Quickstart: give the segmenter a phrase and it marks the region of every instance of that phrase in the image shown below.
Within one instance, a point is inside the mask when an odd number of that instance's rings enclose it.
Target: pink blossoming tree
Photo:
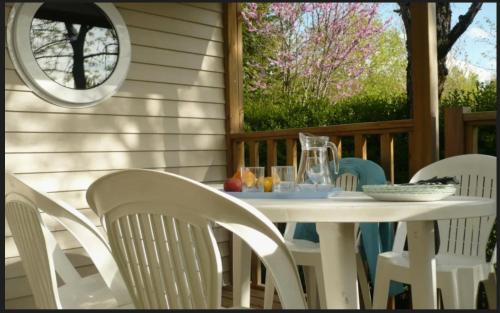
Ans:
[[[273,43],[272,54],[260,62],[246,64],[258,75],[253,75],[248,83],[251,90],[264,89],[269,88],[269,81],[279,82],[282,94],[287,97],[293,95],[303,101],[313,98],[328,98],[334,100],[351,95],[357,91],[357,79],[363,72],[370,55],[375,52],[370,40],[383,30],[388,21],[381,23],[376,20],[378,4],[348,3],[274,3],[270,4],[258,3],[245,3],[242,9],[242,16],[248,32],[271,39]]]

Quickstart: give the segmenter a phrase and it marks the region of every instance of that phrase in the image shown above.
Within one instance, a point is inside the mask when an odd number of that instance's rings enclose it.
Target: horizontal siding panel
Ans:
[[[65,230],[63,231],[58,231],[52,233],[59,245],[62,250],[77,248],[81,247],[80,243],[67,231]],[[19,253],[15,244],[13,237],[5,237],[5,258],[19,257]],[[104,235],[104,230],[100,225],[96,228]]]
[[[153,64],[182,67],[191,69],[217,72],[224,73],[224,62],[222,58],[210,56],[185,53],[176,51],[166,50],[158,48],[141,46],[137,45],[132,45],[132,61]]]
[[[36,189],[45,192],[54,192],[70,190],[85,190],[97,179],[108,174],[115,172],[115,170],[110,171],[96,171],[74,172],[48,173],[18,174],[17,177]],[[200,166],[192,167],[168,168],[164,171],[187,177],[199,181],[219,181],[225,179],[225,165],[221,166],[214,166],[204,167]]]
[[[184,4],[187,5],[205,9],[208,10],[219,12],[223,12],[223,8],[221,3],[207,2],[190,2]]]
[[[222,42],[223,40],[223,34],[221,28],[214,27],[178,20],[163,16],[153,15],[123,8],[120,11],[122,17],[127,25],[141,28],[145,28],[169,33],[173,33],[195,37],[210,40]]]
[[[218,103],[225,103],[224,96],[224,89],[220,88],[201,87],[197,86],[177,85],[166,83],[157,83],[137,81],[126,80],[115,96],[150,99],[163,99],[170,100],[193,101],[198,101]],[[5,90],[31,91],[24,83],[14,70],[5,70]]]
[[[148,99],[140,99],[113,97],[95,106],[79,109],[64,108],[50,103],[38,97],[33,92],[15,91],[9,91],[5,90],[5,110],[10,111],[52,112],[63,113],[107,114],[110,115],[125,115],[179,117],[202,118],[210,118],[225,119],[225,109],[224,104],[216,103],[210,103],[190,102]]]
[[[148,47],[137,45],[132,45],[132,65],[134,62],[141,63],[146,63],[156,65],[170,66],[190,69],[198,71],[210,71],[224,74],[223,58],[210,56],[193,54],[161,49],[161,48]],[[15,69],[7,49],[6,47],[4,56],[6,69]]]
[[[178,133],[187,134],[224,134],[225,130],[225,125],[224,120],[184,118],[154,117],[118,116],[70,114],[18,112],[5,112],[5,131],[14,132],[59,132],[108,133],[167,133],[174,134]]]
[[[219,88],[224,88],[224,77],[223,73],[206,72],[187,69],[172,68],[155,65],[132,63],[130,66],[127,78],[133,80],[149,81],[154,82],[180,84],[185,84],[189,85]]]
[[[158,99],[172,100],[191,101],[198,101],[216,103],[225,103],[224,93],[224,89],[219,88],[201,87],[196,86],[174,85],[166,83],[158,83],[134,81],[126,80],[119,91],[116,94],[116,96],[137,98]]]
[[[16,298],[14,299],[5,299],[5,309],[35,309],[37,308],[35,304],[33,296],[29,296]],[[7,284],[5,286],[7,289]]]
[[[190,150],[225,150],[225,135],[193,135],[159,134],[91,134],[69,133],[5,133],[5,153],[52,152],[84,152],[107,151],[167,151]]]
[[[166,33],[158,31],[147,30],[130,26],[128,28],[130,39],[132,44],[142,45],[165,49],[212,56],[221,57],[221,59],[224,55],[223,43],[213,41]]]
[[[173,3],[127,3],[116,3],[117,8],[127,8],[142,12],[174,18],[181,20],[193,22],[218,27],[223,27],[222,13],[211,12],[201,9],[185,6],[181,4]]]
[[[159,168],[174,167],[197,166],[205,166],[226,165],[226,156],[225,151],[188,151],[168,152],[107,152],[85,153],[50,153],[28,154],[7,154],[5,157],[5,170],[12,173],[24,173],[47,172],[101,170],[121,169],[132,168]]]

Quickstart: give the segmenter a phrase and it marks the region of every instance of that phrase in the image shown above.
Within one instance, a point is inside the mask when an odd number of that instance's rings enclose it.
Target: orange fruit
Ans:
[[[264,185],[263,183],[264,188],[264,192],[272,192],[273,182],[273,177],[265,177],[264,180]]]
[[[256,176],[249,170],[248,170],[243,174],[242,181],[247,187],[254,187],[257,182]]]

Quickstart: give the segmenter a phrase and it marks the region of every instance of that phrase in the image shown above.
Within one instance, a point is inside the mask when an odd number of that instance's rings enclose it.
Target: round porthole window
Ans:
[[[7,28],[7,35],[9,54],[18,73],[26,84],[41,97],[54,104],[66,107],[85,107],[94,105],[112,96],[120,87],[127,75],[131,57],[130,39],[126,26],[117,9],[112,4],[100,3],[69,3],[48,2],[38,3],[15,4],[11,12]]]

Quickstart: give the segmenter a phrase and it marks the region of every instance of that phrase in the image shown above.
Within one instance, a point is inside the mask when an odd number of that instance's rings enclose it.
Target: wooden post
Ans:
[[[265,142],[267,142],[267,158],[266,173],[268,173],[264,175],[268,176],[271,176],[271,167],[277,165],[277,144],[276,140],[270,139],[269,139]]]
[[[259,166],[259,142],[257,141],[250,141],[248,142],[249,148],[249,165],[252,166]]]
[[[452,156],[464,154],[465,148],[464,150],[465,135],[463,113],[470,111],[470,108],[458,107],[449,107],[444,109],[444,130],[445,156],[446,158]]]
[[[380,159],[381,165],[384,170],[386,174],[387,179],[394,183],[394,145],[393,134],[385,133],[380,136]]]
[[[341,137],[335,136],[330,136],[331,141],[335,144],[337,148],[338,154],[339,159],[342,158],[342,142]]]
[[[286,151],[287,165],[289,165],[294,166],[297,171],[297,140],[295,139],[287,139],[286,142]]]
[[[465,153],[478,153],[478,126],[468,125],[465,128]]]
[[[238,167],[232,151],[230,135],[234,133],[242,132],[243,128],[243,93],[242,88],[243,84],[242,79],[243,68],[242,61],[242,31],[240,15],[240,7],[238,3],[227,3],[224,7],[225,63],[225,81],[226,135],[226,162],[227,164],[226,169],[228,177],[233,175],[233,170]],[[242,147],[235,147],[234,150],[238,150]],[[240,143],[234,143],[236,146]]]
[[[410,5],[411,19],[411,38],[412,42],[411,47],[413,106],[412,112],[414,128],[411,140],[412,144],[410,148],[410,176],[414,174],[423,167],[438,160],[439,158],[439,135],[438,88],[437,44],[436,31],[436,4],[425,2],[412,2]]]
[[[354,136],[355,152],[354,150],[355,157],[365,159],[366,161],[367,157],[367,141],[366,136],[362,135],[356,135]]]
[[[232,155],[233,153],[232,159],[233,157],[232,166],[232,170],[228,176],[229,177],[233,175],[239,168],[244,166],[245,165],[244,160],[244,142],[242,141],[234,141],[233,144]]]

